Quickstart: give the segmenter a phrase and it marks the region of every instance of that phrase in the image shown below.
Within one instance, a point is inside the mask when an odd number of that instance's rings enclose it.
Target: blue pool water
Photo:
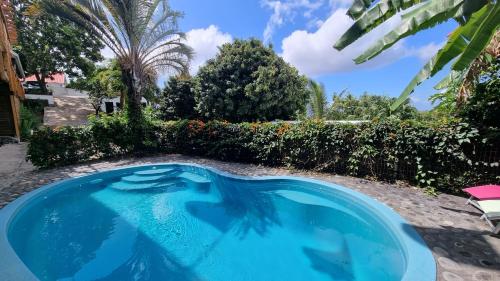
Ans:
[[[408,250],[391,225],[378,215],[376,207],[366,205],[362,199],[318,182],[287,178],[252,180],[223,175],[202,167],[183,165],[164,165],[139,167],[98,174],[73,181],[63,182],[31,198],[13,216],[9,224],[7,238],[14,252],[29,270],[40,280],[236,280],[384,280],[388,281],[405,279],[408,264]]]

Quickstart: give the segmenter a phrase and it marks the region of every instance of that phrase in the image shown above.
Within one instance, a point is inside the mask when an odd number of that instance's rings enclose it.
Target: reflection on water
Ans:
[[[251,229],[262,236],[275,224],[280,224],[271,193],[267,190],[257,188],[241,183],[234,183],[226,182],[226,184],[220,184],[214,185],[220,197],[220,201],[216,202],[198,201],[190,201],[186,203],[186,210],[193,216],[210,224],[222,232],[226,232],[232,229],[242,240]]]
[[[42,280],[272,280],[400,280],[404,270],[404,259],[398,245],[379,222],[360,206],[329,195],[320,196],[307,190],[318,187],[292,181],[245,182],[240,180],[233,180],[199,171],[199,175],[190,177],[201,185],[200,175],[211,180],[210,188],[200,191],[195,182],[172,180],[165,179],[149,188],[130,190],[118,190],[109,186],[119,186],[120,178],[91,185],[72,188],[40,201],[17,216],[10,229],[9,238],[16,252],[35,275]]]
[[[122,280],[202,280],[196,276],[189,268],[178,263],[177,259],[143,234],[139,234],[135,238],[132,248],[132,254],[125,262],[104,277],[89,280],[99,280],[103,281]]]

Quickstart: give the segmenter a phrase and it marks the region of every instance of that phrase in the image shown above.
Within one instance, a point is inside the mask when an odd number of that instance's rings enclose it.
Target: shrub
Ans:
[[[30,142],[28,148],[28,158],[35,166],[42,167],[48,167],[59,166],[76,163],[89,160],[92,156],[96,154],[95,146],[93,142],[93,136],[89,128],[81,128],[64,127],[57,129],[43,128],[35,132],[30,138]]]
[[[307,80],[304,76],[300,75],[297,69],[287,63],[275,53],[272,47],[265,47],[261,41],[255,39],[248,40],[236,40],[232,43],[224,44],[215,58],[210,60],[200,68],[196,77],[196,107],[201,118],[227,120],[235,122],[252,121],[270,121],[278,119],[288,120],[293,118],[297,112],[304,112],[308,96],[308,92],[306,88]]]
[[[367,123],[359,125],[345,124],[329,124],[318,121],[308,121],[295,124],[287,123],[247,123],[235,124],[218,121],[181,120],[166,122],[147,122],[142,140],[145,152],[177,153],[207,157],[223,160],[255,163],[273,166],[284,166],[343,174],[389,181],[404,180],[433,191],[459,192],[460,188],[474,184],[500,181],[499,156],[493,153],[500,144],[500,137],[497,131],[481,132],[466,124],[455,123],[436,126],[412,122],[388,121]],[[78,129],[40,130],[33,137],[29,149],[29,157],[36,166],[46,167],[80,162],[93,158],[102,158],[132,153],[134,139],[129,137],[126,121],[109,117],[93,121],[90,126]],[[52,144],[46,149],[46,143]]]
[[[458,111],[458,115],[463,118],[469,123],[484,127],[500,127],[500,61],[498,61],[490,67],[489,79],[486,79],[477,85],[472,95]]]
[[[42,123],[41,118],[36,114],[38,113],[33,110],[21,104],[20,109],[20,127],[21,139],[23,140],[27,140],[31,134],[31,131],[37,129]]]
[[[160,98],[160,107],[161,117],[166,120],[192,119],[196,117],[195,107],[194,86],[193,78],[187,77],[178,77],[172,76],[161,93]]]

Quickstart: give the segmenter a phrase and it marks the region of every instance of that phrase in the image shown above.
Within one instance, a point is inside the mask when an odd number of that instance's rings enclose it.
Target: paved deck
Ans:
[[[18,144],[7,144],[0,146],[0,182],[2,182],[0,185],[0,191],[2,186],[10,186],[16,182],[17,182],[19,176],[21,176],[27,173],[31,172],[36,169],[31,163],[26,161],[25,157],[27,149],[27,143],[22,143]]]
[[[95,112],[87,97],[82,96],[54,96],[55,106],[49,107],[44,107],[44,118],[43,122],[45,126],[55,127],[60,126],[79,126],[87,124],[88,116],[93,114]]]
[[[45,184],[66,178],[117,167],[150,163],[171,162],[183,162],[203,164],[236,174],[256,176],[267,175],[293,175],[310,177],[343,185],[366,194],[388,205],[402,215],[410,224],[414,226],[424,239],[435,256],[438,270],[438,280],[454,281],[465,280],[500,280],[500,237],[491,235],[488,225],[479,219],[480,213],[473,208],[465,205],[466,198],[443,194],[436,197],[432,197],[415,188],[387,184],[349,177],[318,173],[297,171],[243,164],[223,162],[176,155],[94,162],[43,171],[28,171],[14,176],[10,181],[5,181],[5,175],[0,183],[0,208],[21,195]]]

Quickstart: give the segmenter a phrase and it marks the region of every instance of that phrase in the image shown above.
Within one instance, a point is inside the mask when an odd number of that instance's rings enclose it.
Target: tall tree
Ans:
[[[390,111],[390,105],[397,99],[384,96],[372,95],[365,93],[358,98],[357,98],[347,91],[343,91],[342,93],[333,95],[333,102],[328,112],[328,119],[339,120],[371,120],[375,118],[386,118],[390,117],[405,120],[418,118],[418,112],[416,108],[410,104],[408,100],[395,111]]]
[[[97,35],[115,54],[122,71],[122,79],[127,88],[127,111],[130,123],[132,127],[140,130],[142,118],[141,101],[144,91],[157,76],[162,71],[182,72],[187,70],[192,51],[182,40],[186,37],[178,28],[177,21],[181,14],[171,9],[167,0],[124,0],[120,1],[110,0],[43,0],[45,10],[74,22],[91,33]]]
[[[325,114],[327,104],[327,100],[324,85],[318,83],[313,80],[309,80],[308,88],[309,88],[310,93],[310,97],[309,104],[314,118],[318,119],[322,119],[326,117]]]
[[[18,31],[18,42],[14,49],[19,53],[22,60],[24,69],[27,75],[35,75],[43,93],[47,93],[47,89],[45,81],[46,78],[57,72],[64,72],[70,76],[74,76],[90,74],[93,70],[94,63],[102,59],[100,52],[103,46],[100,40],[93,35],[67,20],[58,17],[37,12],[41,0],[13,0],[16,16],[15,18]]]
[[[288,64],[269,47],[264,46],[262,42],[256,39],[249,40],[237,40],[233,43],[223,44],[218,55],[199,70],[196,78],[197,82],[196,97],[198,111],[202,118],[215,119],[222,119],[235,122],[278,119],[287,120],[294,118],[298,112],[304,112],[306,107],[308,92],[306,88],[307,79],[303,76],[292,66]]]
[[[186,75],[182,75],[180,76],[172,76],[169,80],[162,92],[160,99],[160,109],[162,118],[167,120],[178,119],[191,119],[196,117],[195,104],[194,82],[192,78]]]
[[[88,92],[89,98],[90,101],[95,110],[96,115],[98,115],[101,109],[101,105],[106,98],[122,97],[126,87],[122,82],[121,77],[121,71],[115,60],[112,60],[107,67],[99,67],[93,71],[94,72],[86,77],[83,77],[71,82],[67,87],[82,90]]]
[[[371,46],[362,54],[355,59],[355,63],[362,63],[373,58],[402,39],[418,32],[449,20],[454,19],[459,25],[448,37],[447,42],[438,52],[420,71],[410,82],[401,94],[399,98],[392,106],[393,110],[404,102],[413,91],[415,87],[428,78],[433,76],[449,63],[453,61],[451,75],[457,75],[452,72],[467,72],[474,60],[488,44],[500,26],[500,3],[496,0],[355,0],[348,11],[348,15],[356,21],[340,38],[335,44],[335,48],[341,50],[395,15],[401,12],[402,23],[388,33],[382,38]]]

